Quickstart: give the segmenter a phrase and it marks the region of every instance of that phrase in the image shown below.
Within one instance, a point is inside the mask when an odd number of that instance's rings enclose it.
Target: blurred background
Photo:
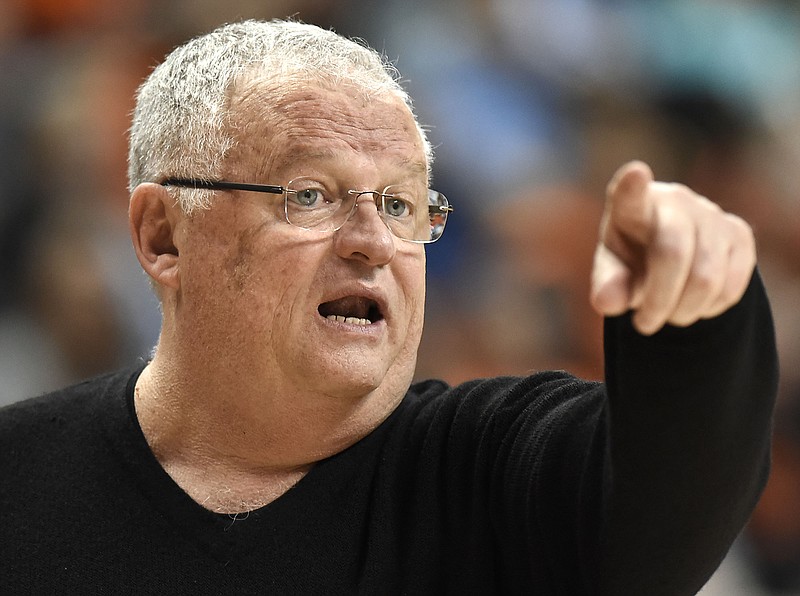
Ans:
[[[396,62],[437,150],[434,183],[458,208],[441,243],[429,247],[428,320],[417,375],[455,382],[479,376],[564,368],[591,379],[602,377],[601,321],[587,305],[589,272],[606,182],[620,164],[633,158],[648,160],[659,179],[683,182],[752,223],[759,244],[760,266],[773,303],[783,364],[772,477],[752,521],[703,594],[749,595],[800,594],[800,99],[800,9],[795,2],[771,0],[383,0],[0,0],[0,406],[148,356],[161,323],[157,304],[132,252],[127,230],[126,132],[136,86],[171,48],[222,23],[245,18],[293,17],[362,38]]]

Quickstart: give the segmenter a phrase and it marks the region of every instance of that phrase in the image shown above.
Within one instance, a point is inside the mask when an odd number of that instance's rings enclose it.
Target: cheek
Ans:
[[[312,263],[303,263],[289,257],[286,250],[279,250],[277,246],[261,242],[242,241],[224,265],[221,275],[225,280],[229,290],[227,297],[237,303],[247,317],[253,319],[278,319],[278,323],[297,302],[302,289],[309,284],[304,282],[312,267]]]
[[[214,308],[216,316],[224,318],[226,325],[238,319],[245,319],[260,311],[253,302],[265,298],[264,287],[272,275],[266,266],[271,262],[266,259],[265,248],[260,240],[261,234],[257,225],[234,232],[227,231],[203,234],[198,233],[188,250],[182,252],[182,284],[185,301],[199,308]]]
[[[219,351],[229,353],[245,366],[262,366],[292,351],[286,344],[287,338],[302,338],[301,310],[305,308],[302,291],[304,286],[302,270],[281,260],[269,259],[255,251],[251,260],[233,254],[210,270],[209,281],[194,288],[195,294],[190,308],[193,312],[189,324],[194,326],[194,337],[205,336],[205,342]]]
[[[420,336],[424,317],[425,298],[426,290],[425,257],[424,252],[422,254],[404,255],[403,266],[399,268],[398,275],[399,282],[405,297],[408,313],[408,333],[411,339]]]

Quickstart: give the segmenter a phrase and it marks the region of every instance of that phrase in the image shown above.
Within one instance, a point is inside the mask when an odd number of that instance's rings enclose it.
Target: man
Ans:
[[[686,594],[700,589],[742,527],[764,483],[776,376],[773,332],[766,300],[755,269],[754,241],[746,224],[683,187],[656,183],[644,163],[630,163],[611,181],[593,275],[593,303],[607,320],[607,387],[558,373],[482,380],[451,388],[435,380],[410,387],[423,324],[425,244],[441,235],[450,207],[443,195],[427,190],[432,151],[403,91],[375,53],[332,33],[294,22],[245,22],[221,28],[174,51],[140,88],[131,134],[129,219],[134,248],[161,301],[164,327],[150,363],[5,409],[0,416],[0,526],[2,533],[0,589],[19,593],[454,594]]]

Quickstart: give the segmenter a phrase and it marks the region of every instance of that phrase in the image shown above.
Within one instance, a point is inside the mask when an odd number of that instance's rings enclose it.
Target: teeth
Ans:
[[[372,324],[369,319],[353,317],[346,317],[339,315],[328,315],[326,318],[335,322],[366,326]]]

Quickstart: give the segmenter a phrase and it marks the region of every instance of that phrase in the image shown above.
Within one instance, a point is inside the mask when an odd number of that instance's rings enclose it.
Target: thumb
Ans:
[[[591,278],[590,302],[595,311],[602,316],[618,316],[633,307],[633,301],[632,274],[629,268],[612,252],[605,245],[599,243],[595,252]]]

